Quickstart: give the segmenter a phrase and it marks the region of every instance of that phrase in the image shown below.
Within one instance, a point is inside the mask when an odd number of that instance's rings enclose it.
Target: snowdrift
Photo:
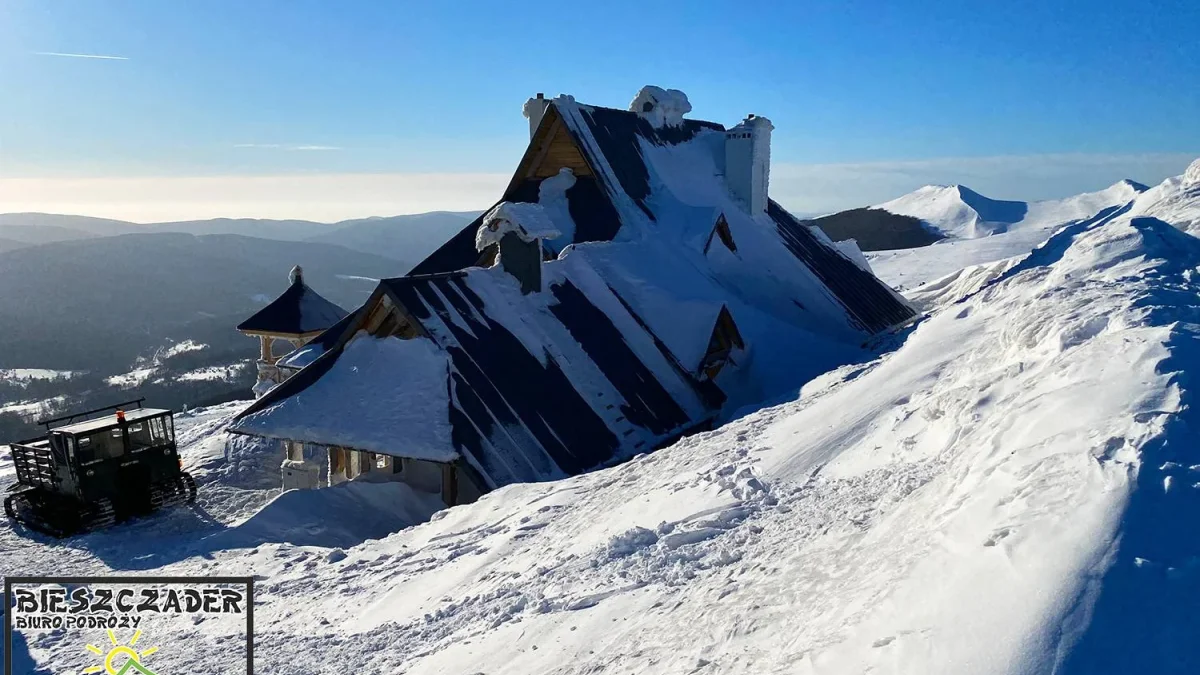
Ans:
[[[222,548],[251,548],[263,542],[284,542],[299,546],[352,547],[366,540],[383,538],[406,527],[426,521],[444,505],[436,495],[420,493],[401,483],[354,482],[319,490],[290,490],[281,494],[248,519],[220,534],[216,543]]]

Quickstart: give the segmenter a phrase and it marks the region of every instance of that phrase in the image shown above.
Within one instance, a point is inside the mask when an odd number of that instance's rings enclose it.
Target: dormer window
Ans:
[[[735,353],[745,349],[745,344],[727,307],[722,306],[715,323],[708,347],[699,369],[698,375],[704,379],[713,380],[729,362],[736,363],[733,358]]]
[[[704,253],[708,253],[713,243],[714,239],[719,240],[730,252],[737,253],[737,247],[732,235],[729,225],[724,215],[722,213],[718,218],[708,238],[704,247]]]

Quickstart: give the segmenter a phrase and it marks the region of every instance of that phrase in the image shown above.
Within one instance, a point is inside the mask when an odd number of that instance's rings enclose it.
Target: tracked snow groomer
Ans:
[[[56,537],[64,537],[109,525],[171,505],[192,502],[196,496],[196,483],[183,469],[176,445],[171,411],[142,407],[143,398],[102,408],[39,422],[46,427],[46,437],[9,445],[18,480],[4,498],[6,516],[29,527]],[[95,416],[112,410],[116,413]]]

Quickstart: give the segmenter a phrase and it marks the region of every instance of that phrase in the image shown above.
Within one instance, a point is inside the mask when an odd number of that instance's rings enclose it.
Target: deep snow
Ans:
[[[1200,666],[1200,618],[1193,612],[1200,589],[1200,545],[1193,528],[1200,511],[1200,472],[1190,374],[1200,365],[1200,242],[1176,228],[1198,205],[1185,181],[1174,178],[1123,209],[1070,224],[1024,258],[991,261],[920,290],[932,314],[874,359],[817,377],[794,398],[617,467],[556,482],[508,486],[471,505],[438,512],[429,523],[399,530],[422,515],[420,495],[385,493],[394,486],[363,484],[278,496],[278,451],[220,433],[242,403],[202,410],[178,421],[184,458],[202,485],[199,505],[61,543],[0,527],[0,571],[15,573],[134,571],[167,574],[255,574],[259,577],[258,672],[553,673],[644,672],[691,673],[1002,673],[1195,672]],[[162,658],[172,672],[225,673],[207,660],[212,642],[205,632]],[[25,661],[82,664],[76,645],[43,635],[22,648]]]

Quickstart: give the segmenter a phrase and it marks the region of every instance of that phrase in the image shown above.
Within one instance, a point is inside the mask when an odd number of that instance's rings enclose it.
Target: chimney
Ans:
[[[517,232],[511,231],[504,234],[498,243],[498,253],[499,263],[504,270],[518,280],[523,294],[538,292],[542,289],[542,251],[540,239],[531,240],[521,237]]]
[[[535,203],[522,203],[502,202],[484,215],[482,224],[476,232],[475,249],[481,253],[490,247],[496,246],[496,262],[507,272],[519,281],[523,293],[527,294],[540,291],[542,286],[542,271],[543,251],[541,243],[542,239],[554,239],[561,235],[543,206]]]
[[[750,114],[745,120],[726,132],[725,147],[725,178],[730,191],[736,199],[742,203],[751,215],[767,211],[770,164],[770,151],[771,133],[774,127],[768,119]]]
[[[532,139],[538,128],[549,104],[549,100],[545,99],[544,94],[540,92],[535,97],[527,100],[523,107],[523,115],[529,120],[530,132],[530,138]]]

